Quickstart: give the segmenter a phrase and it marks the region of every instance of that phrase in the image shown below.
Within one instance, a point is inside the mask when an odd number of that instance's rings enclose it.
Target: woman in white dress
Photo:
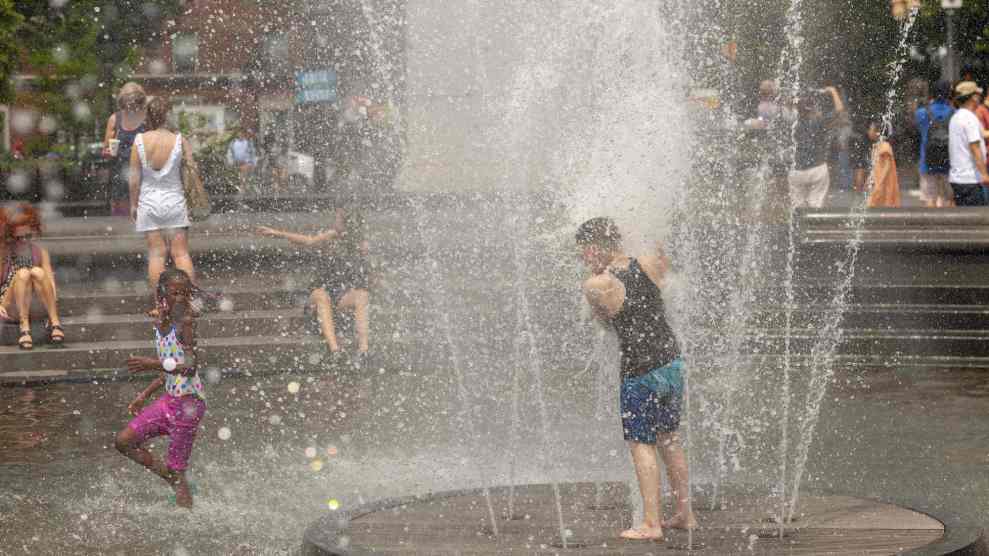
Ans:
[[[136,230],[145,234],[148,245],[148,276],[153,298],[157,287],[158,276],[165,270],[166,256],[170,253],[176,267],[186,272],[190,278],[194,278],[193,265],[188,247],[187,230],[190,223],[181,176],[182,164],[195,164],[189,144],[183,137],[164,128],[170,107],[168,102],[160,97],[155,97],[147,104],[147,131],[136,136],[131,155],[129,177],[131,217],[136,223]]]

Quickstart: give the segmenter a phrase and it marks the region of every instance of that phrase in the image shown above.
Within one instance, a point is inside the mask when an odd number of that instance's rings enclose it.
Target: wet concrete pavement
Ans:
[[[259,379],[233,378],[209,386],[209,409],[191,462],[190,477],[197,490],[196,508],[190,513],[175,507],[168,487],[113,450],[113,435],[127,423],[126,405],[144,381],[2,388],[0,395],[0,554],[84,553],[89,554],[250,554],[291,553],[298,549],[304,527],[325,513],[375,498],[478,485],[482,477],[494,483],[505,481],[506,451],[498,441],[485,448],[457,434],[454,408],[410,398],[423,377],[372,373],[368,376],[280,375]],[[808,467],[806,489],[870,497],[932,500],[989,524],[989,375],[977,370],[928,369],[860,370],[839,373],[827,399]],[[596,424],[590,412],[562,401],[550,408],[565,426],[559,427],[561,449],[548,463],[527,442],[520,482],[536,482],[551,476],[574,480],[593,478],[631,478],[613,423]],[[226,426],[231,436],[223,441],[217,433]],[[290,382],[300,383],[298,394],[289,393]],[[479,435],[503,434],[505,430],[480,431]]]

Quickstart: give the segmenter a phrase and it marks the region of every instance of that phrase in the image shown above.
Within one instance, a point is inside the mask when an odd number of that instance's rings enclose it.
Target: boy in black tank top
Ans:
[[[669,263],[661,253],[635,258],[623,254],[620,234],[612,219],[600,217],[589,220],[579,227],[576,237],[582,260],[593,275],[583,283],[583,291],[596,317],[614,327],[621,347],[621,415],[625,440],[628,442],[643,502],[644,513],[642,525],[621,532],[623,538],[635,540],[663,540],[663,527],[686,529],[698,526],[690,505],[686,457],[677,433],[683,400],[682,362],[676,338],[666,318],[660,287]],[[667,520],[661,520],[660,475],[657,454],[657,444],[668,472],[675,503],[675,515]]]

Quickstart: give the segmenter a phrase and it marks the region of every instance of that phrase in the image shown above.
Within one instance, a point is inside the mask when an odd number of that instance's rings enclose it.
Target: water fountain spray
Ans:
[[[851,226],[854,232],[845,250],[845,259],[841,267],[845,272],[830,303],[833,308],[812,349],[812,353],[821,355],[813,358],[811,370],[811,379],[805,402],[807,412],[800,421],[800,436],[795,459],[793,484],[788,519],[792,519],[799,497],[799,488],[820,413],[822,401],[834,374],[835,356],[843,335],[841,324],[847,304],[847,299],[852,289],[858,255],[860,250],[867,206],[864,197],[854,208],[851,217]],[[882,126],[879,142],[885,141],[891,132],[898,86],[908,54],[908,40],[919,13],[919,6],[912,6],[908,16],[900,25],[896,59],[890,66],[890,85],[887,91],[886,107],[882,117]],[[870,191],[874,185],[874,172],[870,171],[866,191]]]

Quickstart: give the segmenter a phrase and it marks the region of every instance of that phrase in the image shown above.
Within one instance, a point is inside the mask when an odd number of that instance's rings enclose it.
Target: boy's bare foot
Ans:
[[[694,515],[692,513],[688,515],[677,514],[662,523],[662,527],[687,530],[695,529],[698,527],[698,523]]]
[[[662,527],[651,527],[642,526],[625,530],[620,533],[620,537],[624,539],[661,542],[665,540],[663,534]]]

